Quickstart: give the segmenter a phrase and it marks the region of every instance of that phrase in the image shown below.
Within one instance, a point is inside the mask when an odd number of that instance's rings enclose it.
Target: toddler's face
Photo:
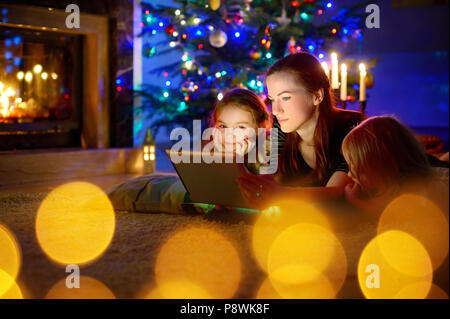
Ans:
[[[214,132],[214,143],[217,149],[221,151],[237,153],[237,154],[242,155],[246,154],[255,144],[256,136],[258,127],[251,113],[235,105],[227,105],[218,114]]]
[[[358,175],[355,172],[354,165],[353,165],[351,160],[348,155],[344,152],[344,157],[347,163],[349,168],[348,175],[353,181],[354,183],[358,184],[362,187],[361,181],[358,179]]]
[[[362,191],[368,194],[372,194],[381,192],[385,189],[386,185],[381,181],[373,177],[369,179],[368,175],[363,172],[359,172],[357,175],[355,169],[350,158],[344,152],[344,158],[348,164],[349,168],[348,176],[356,183],[360,186]]]

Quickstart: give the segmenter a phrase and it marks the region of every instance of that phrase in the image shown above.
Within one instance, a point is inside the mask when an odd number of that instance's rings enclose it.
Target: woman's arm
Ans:
[[[320,201],[336,199],[342,196],[344,191],[345,185],[349,183],[351,180],[345,172],[338,171],[333,174],[325,187],[293,187],[283,186],[277,183],[272,175],[256,175],[243,172],[243,174],[237,181],[243,195],[246,200],[252,205],[259,208],[263,208],[271,204],[272,201],[282,197],[287,197],[312,201]]]
[[[343,195],[345,186],[352,181],[345,172],[340,171],[336,171],[331,177],[325,187],[286,187],[287,195],[296,198],[309,200],[316,201],[321,201],[337,199]]]

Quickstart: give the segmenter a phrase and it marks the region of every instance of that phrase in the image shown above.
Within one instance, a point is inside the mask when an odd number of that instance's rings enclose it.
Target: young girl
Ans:
[[[226,93],[221,101],[217,101],[209,119],[211,127],[215,130],[213,140],[206,143],[213,142],[215,151],[228,151],[244,156],[245,164],[248,170],[255,174],[259,173],[261,165],[268,165],[260,160],[258,156],[252,157],[251,152],[259,152],[256,143],[258,129],[262,129],[263,133],[267,133],[272,124],[271,117],[264,103],[251,91],[237,88]],[[181,180],[176,176],[155,173],[150,175],[142,176],[129,182],[117,185],[108,190],[107,193],[116,209],[121,210],[149,212],[160,212],[181,213],[185,212],[194,213],[204,213],[214,209],[222,209],[219,205],[193,203]],[[226,138],[227,133],[235,136]],[[256,161],[249,161],[256,157]],[[230,141],[230,145],[225,144]],[[269,150],[268,145],[265,150]]]
[[[222,152],[230,152],[244,157],[244,162],[247,168],[253,173],[258,174],[261,165],[269,165],[262,159],[260,151],[265,147],[266,156],[269,149],[268,140],[266,138],[272,123],[271,117],[266,106],[257,95],[247,89],[236,88],[227,92],[220,101],[217,101],[214,109],[210,117],[210,126],[214,128],[213,143],[214,141],[215,151]],[[256,144],[258,139],[258,132],[262,129],[265,141],[265,145],[260,145],[259,151]],[[257,153],[254,157],[250,156],[253,152]]]
[[[448,202],[448,190],[444,184],[437,181],[423,148],[411,131],[394,118],[387,116],[378,116],[367,119],[354,128],[350,132],[344,139],[342,145],[342,152],[349,166],[349,177],[354,181],[345,187],[345,196],[348,202],[366,212],[380,213],[389,202],[403,192],[426,192],[429,197],[433,197],[436,201],[441,202],[441,198],[447,196]]]

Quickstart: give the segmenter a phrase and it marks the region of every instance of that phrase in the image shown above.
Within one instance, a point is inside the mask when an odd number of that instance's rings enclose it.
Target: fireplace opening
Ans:
[[[81,143],[82,107],[82,40],[83,35],[59,32],[46,28],[8,26],[2,25],[0,29],[0,150],[27,149],[61,147],[79,147]]]

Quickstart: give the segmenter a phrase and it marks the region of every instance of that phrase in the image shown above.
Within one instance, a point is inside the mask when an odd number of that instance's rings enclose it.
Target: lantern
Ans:
[[[144,167],[144,174],[149,174],[155,171],[156,159],[155,149],[155,145],[153,137],[150,128],[149,128],[146,133],[146,137],[145,137],[143,145]]]

